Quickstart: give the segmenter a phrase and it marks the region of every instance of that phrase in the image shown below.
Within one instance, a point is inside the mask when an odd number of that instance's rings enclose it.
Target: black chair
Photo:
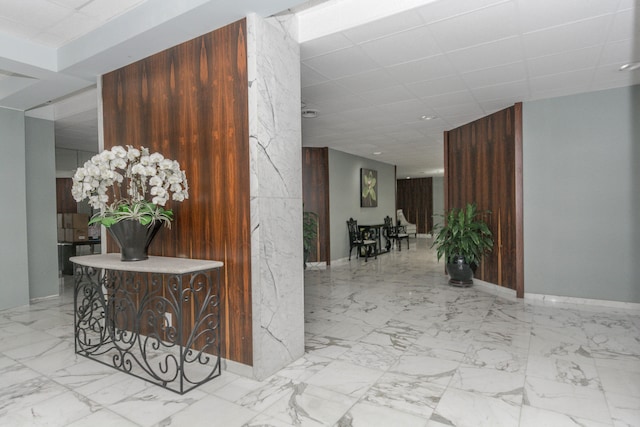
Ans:
[[[365,254],[365,262],[367,262],[369,256],[372,252],[377,260],[377,249],[376,251],[377,242],[374,240],[370,240],[365,238],[360,231],[357,224],[357,221],[352,218],[350,218],[347,223],[349,238],[350,249],[349,256],[349,261],[351,258],[351,253],[353,248],[357,248],[357,256],[359,257],[361,252],[361,248],[365,248],[364,252]]]
[[[394,226],[392,220],[388,215],[384,219],[384,228],[385,236],[388,242],[387,246],[390,247],[390,242],[397,243],[398,250],[400,251],[402,246],[401,241],[404,239],[407,243],[407,249],[409,249],[409,235],[405,230],[404,226],[400,225]]]

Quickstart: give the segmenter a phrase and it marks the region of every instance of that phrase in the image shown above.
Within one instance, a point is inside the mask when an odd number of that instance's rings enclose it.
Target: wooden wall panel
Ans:
[[[250,253],[250,199],[247,66],[246,61],[246,22],[242,20],[112,72],[103,76],[104,139],[106,148],[118,145],[145,146],[179,162],[186,172],[190,188],[190,198],[182,203],[170,203],[176,218],[171,229],[162,229],[150,249],[150,254],[218,260],[226,264],[221,278],[222,323],[222,357],[252,365],[252,321]],[[109,251],[117,251],[116,244],[109,242]]]
[[[516,175],[516,143],[517,125],[521,127],[521,121],[516,120],[517,112],[515,107],[511,107],[448,132],[445,136],[445,205],[447,209],[463,207],[467,202],[476,202],[480,210],[489,210],[493,213],[486,219],[496,242],[493,252],[485,256],[476,274],[479,279],[510,288],[515,290],[518,283],[522,283],[521,271],[516,268],[518,252],[517,243],[518,239],[517,226],[522,219],[516,206],[516,189],[521,187],[521,172],[519,180]]]
[[[329,181],[328,148],[303,147],[302,152],[303,159],[302,163],[303,197],[304,210],[317,213],[319,225],[318,244],[312,251],[308,261],[317,262],[317,261],[330,263],[331,258],[330,253],[330,226]]]
[[[403,212],[408,222],[416,224],[418,233],[427,233],[431,231],[433,227],[433,189],[432,178],[420,178],[416,179],[401,179],[397,180],[396,209],[403,209]]]
[[[73,183],[72,178],[56,178],[56,193],[57,209],[57,213],[77,213],[77,203],[74,199],[71,192],[72,187]]]

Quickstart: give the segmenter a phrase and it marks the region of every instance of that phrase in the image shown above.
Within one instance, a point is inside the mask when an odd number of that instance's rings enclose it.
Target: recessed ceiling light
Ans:
[[[382,154],[382,152],[380,151],[375,151],[377,152],[373,152],[372,154],[377,156],[378,155]]]
[[[427,120],[425,121],[432,120],[433,120],[437,118],[437,116],[430,116],[424,115],[420,117],[422,121],[423,120]]]
[[[407,176],[406,179],[411,179],[411,177],[409,176]]]
[[[306,109],[302,110],[302,117],[305,118],[314,118],[318,117],[318,110],[312,109]]]
[[[633,63],[629,63],[622,65],[619,69],[619,71],[633,71],[639,69],[640,69],[640,62],[635,62]]]

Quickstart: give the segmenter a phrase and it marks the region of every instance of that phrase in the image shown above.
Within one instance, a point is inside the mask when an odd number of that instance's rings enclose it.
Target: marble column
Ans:
[[[247,30],[251,190],[251,213],[253,340],[253,376],[258,379],[265,378],[304,354],[304,329],[302,215],[300,82],[300,53],[296,37],[296,18],[292,16],[265,18],[250,14],[247,18]]]

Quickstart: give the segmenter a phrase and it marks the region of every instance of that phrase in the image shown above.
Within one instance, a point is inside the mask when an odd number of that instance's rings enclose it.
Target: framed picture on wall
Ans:
[[[377,175],[377,171],[369,169],[361,168],[361,181],[360,204],[361,207],[377,207],[378,194]]]

